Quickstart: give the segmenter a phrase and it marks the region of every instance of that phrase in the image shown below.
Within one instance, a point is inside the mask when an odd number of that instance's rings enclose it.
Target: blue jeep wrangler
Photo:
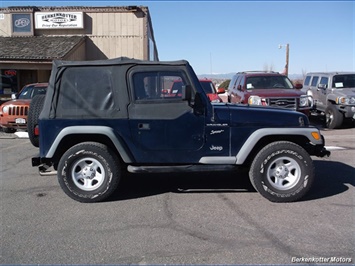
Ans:
[[[176,172],[238,170],[242,167],[248,168],[251,182],[255,189],[268,200],[275,202],[288,202],[300,199],[310,188],[314,178],[313,164],[310,155],[323,157],[330,154],[324,147],[324,139],[317,128],[310,126],[307,116],[299,112],[282,109],[224,103],[211,103],[192,68],[187,61],[159,62],[144,61],[125,58],[77,62],[67,61],[54,61],[48,89],[45,98],[39,97],[31,103],[29,115],[31,120],[30,137],[32,143],[39,148],[39,156],[32,159],[32,166],[39,166],[40,174],[44,175],[56,172],[61,187],[68,196],[80,202],[99,202],[110,196],[117,188],[122,175],[127,170],[132,173]],[[178,80],[182,87],[178,89],[171,87]]]

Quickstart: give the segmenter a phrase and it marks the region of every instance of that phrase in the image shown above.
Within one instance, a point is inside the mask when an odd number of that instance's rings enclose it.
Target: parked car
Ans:
[[[355,119],[355,72],[316,72],[312,73],[308,73],[304,81],[302,90],[309,95],[313,97],[314,103],[313,113],[320,115],[325,115],[325,119],[326,127],[332,129],[340,127],[343,123],[344,119]]]
[[[307,94],[301,91],[302,84],[297,84],[294,86],[290,79],[286,76],[277,72],[247,71],[249,72],[240,72],[234,75],[228,87],[228,101],[234,103],[241,103],[255,105],[259,105],[275,107],[280,107],[300,111],[309,114],[309,109],[312,107],[313,101]]]
[[[221,89],[217,90],[212,80],[208,79],[199,79],[200,82],[204,91],[207,95],[210,101],[214,103],[217,102],[223,102],[223,101],[218,95],[218,94],[225,93],[225,89]],[[175,97],[173,96],[178,95],[181,97],[182,86],[184,85],[182,81],[180,80],[176,80],[173,84],[170,91],[165,93],[166,97]]]
[[[39,137],[39,151],[32,159],[32,166],[38,166],[40,175],[56,174],[61,188],[69,197],[80,202],[96,202],[105,200],[116,191],[122,177],[127,173],[157,173],[235,170],[236,179],[241,168],[249,170],[250,181],[256,190],[267,199],[276,202],[287,202],[300,200],[311,188],[315,176],[311,156],[323,157],[331,154],[326,149],[324,139],[319,130],[310,124],[306,115],[299,112],[293,112],[279,108],[259,107],[240,104],[212,104],[190,64],[186,60],[163,62],[146,61],[124,58],[92,61],[53,61],[51,78],[46,96],[42,95],[36,96],[32,101],[29,112],[29,121],[36,120],[38,115],[38,129],[34,136]],[[178,80],[183,83],[180,96],[178,90],[170,92],[176,96],[166,95],[165,91],[171,89],[173,82]],[[40,114],[31,110],[41,110]]]
[[[10,133],[16,132],[17,129],[27,129],[27,119],[29,108],[30,103],[33,97],[41,94],[45,94],[47,89],[48,83],[37,83],[33,84],[29,84],[23,87],[19,94],[12,94],[12,100],[8,101],[4,103],[0,106],[0,125],[5,133]]]
[[[223,88],[217,90],[212,80],[208,79],[199,79],[203,89],[209,98],[211,102],[223,102],[223,101],[219,96],[218,94],[222,94],[225,93],[225,89]]]

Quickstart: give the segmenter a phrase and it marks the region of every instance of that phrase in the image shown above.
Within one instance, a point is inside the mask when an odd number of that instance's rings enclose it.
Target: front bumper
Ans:
[[[351,118],[355,119],[355,106],[345,105],[340,105],[338,109],[343,113],[345,118]]]
[[[325,139],[323,135],[321,135],[322,142],[323,144],[312,145],[311,149],[309,150],[308,151],[310,155],[313,155],[319,157],[325,157],[325,156],[329,157],[331,154],[331,152],[326,149],[325,146]]]

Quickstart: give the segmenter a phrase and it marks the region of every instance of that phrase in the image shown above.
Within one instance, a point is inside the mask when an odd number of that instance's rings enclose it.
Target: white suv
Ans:
[[[355,72],[316,72],[312,73],[308,73],[305,78],[302,90],[314,98],[314,112],[321,114],[325,114],[326,118],[326,126],[331,129],[340,127],[343,123],[344,119],[355,119]]]

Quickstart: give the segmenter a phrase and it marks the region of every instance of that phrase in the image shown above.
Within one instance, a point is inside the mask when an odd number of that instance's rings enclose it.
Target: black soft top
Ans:
[[[53,63],[52,72],[54,67],[56,68],[74,66],[88,66],[109,65],[125,65],[129,64],[134,65],[134,64],[149,65],[184,65],[188,64],[188,61],[184,60],[168,61],[154,61],[142,60],[125,57],[120,57],[118,58],[101,60],[83,61],[70,61],[58,60],[54,60]]]
[[[123,57],[112,59],[88,61],[73,61],[53,60],[52,69],[43,109],[40,115],[40,119],[67,118],[91,118],[95,117],[102,118],[127,117],[126,107],[129,103],[129,98],[126,79],[127,79],[126,73],[132,67],[137,65],[150,66],[176,66],[190,68],[189,64],[186,60],[170,61],[153,61],[141,60]]]

